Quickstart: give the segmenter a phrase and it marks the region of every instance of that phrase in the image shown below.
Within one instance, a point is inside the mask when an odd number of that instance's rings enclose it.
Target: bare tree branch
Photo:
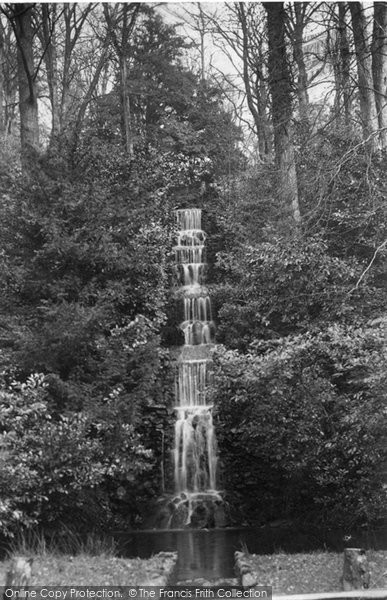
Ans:
[[[372,266],[378,254],[382,249],[386,247],[387,243],[387,239],[386,239],[377,247],[375,251],[371,260],[366,268],[360,276],[356,284],[348,293],[348,295],[355,291],[359,286],[361,282],[364,278],[365,276]]]

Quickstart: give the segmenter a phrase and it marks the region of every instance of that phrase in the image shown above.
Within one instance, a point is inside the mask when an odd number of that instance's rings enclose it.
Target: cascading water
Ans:
[[[224,525],[222,498],[216,488],[217,462],[217,447],[212,415],[212,406],[207,403],[206,388],[211,376],[209,355],[214,331],[210,299],[207,289],[204,285],[207,266],[205,256],[205,234],[201,227],[201,209],[182,209],[177,211],[178,238],[175,253],[183,307],[183,320],[180,326],[184,333],[185,343],[178,361],[175,410],[176,414],[174,452],[174,473],[175,497],[172,504],[173,508],[170,521],[170,527],[178,525],[203,527]]]

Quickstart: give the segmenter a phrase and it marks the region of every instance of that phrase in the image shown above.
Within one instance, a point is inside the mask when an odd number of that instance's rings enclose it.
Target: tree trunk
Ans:
[[[130,39],[136,24],[136,20],[141,7],[141,3],[134,3],[132,6],[124,2],[119,10],[120,14],[120,18],[118,18],[117,7],[111,11],[108,3],[104,2],[103,6],[105,18],[108,29],[108,35],[111,39],[118,58],[119,65],[121,112],[121,128],[123,143],[129,156],[132,157],[134,153],[134,145],[130,99],[128,87],[128,60],[130,53]],[[119,39],[118,33],[121,28],[121,34]]]
[[[343,117],[343,95],[341,71],[340,42],[339,25],[337,28],[337,37],[333,41],[328,31],[328,51],[333,69],[335,94],[334,99],[334,117],[337,123],[341,125]]]
[[[60,82],[61,92],[58,99],[58,111],[59,131],[61,136],[65,133],[71,147],[71,138],[74,134],[73,128],[76,121],[76,113],[78,109],[78,104],[74,97],[77,94],[72,94],[74,85],[74,66],[76,63],[75,50],[83,32],[87,17],[92,11],[95,4],[89,3],[85,4],[81,3],[64,3],[62,12],[64,23],[64,44]],[[82,97],[83,93],[82,90],[79,96]]]
[[[262,122],[264,145],[264,155],[267,160],[272,161],[272,154],[273,150],[272,145],[272,131],[271,122],[268,116],[267,111],[269,105],[269,101],[268,97],[269,95],[266,83],[262,75],[257,83],[257,87],[258,111]]]
[[[360,110],[363,133],[363,137],[372,149],[377,149],[378,145],[377,133],[378,129],[378,122],[373,82],[372,69],[372,61],[370,49],[367,40],[367,26],[364,11],[360,2],[349,2],[349,6],[351,13],[356,57],[357,63],[358,83],[360,102]]]
[[[18,83],[13,75],[17,70],[17,49],[14,32],[14,26],[11,13],[7,12],[7,20],[0,21],[0,29],[3,42],[4,56],[7,59],[2,62],[3,80],[4,106],[4,120],[5,124],[4,128],[6,134],[10,134],[12,130],[12,126],[16,119],[16,114],[18,111]]]
[[[61,96],[59,110],[59,122],[60,132],[64,131],[66,124],[69,110],[70,84],[70,73],[71,57],[73,46],[71,36],[71,11],[73,8],[66,4],[64,6],[64,21],[65,25],[64,48],[63,64],[61,82]]]
[[[374,17],[373,30],[372,53],[372,62],[373,78],[375,93],[376,106],[378,118],[378,123],[380,131],[380,142],[382,150],[387,148],[387,53],[387,2],[374,2]]]
[[[0,22],[0,135],[5,133],[5,121],[6,123],[5,114],[5,90],[4,71],[3,66],[5,59],[5,43],[3,31],[2,27]]]
[[[238,13],[242,31],[243,57],[243,77],[246,94],[247,104],[254,121],[254,123],[258,140],[258,144],[259,158],[262,159],[264,152],[264,132],[262,120],[252,92],[251,83],[251,79],[249,71],[248,31],[245,12],[244,3],[240,1]],[[258,85],[255,90],[259,92]]]
[[[251,74],[249,70],[250,59],[249,52],[249,36],[244,3],[240,2],[238,5],[238,16],[242,30],[243,77],[248,107],[253,118],[258,141],[259,158],[263,160],[271,157],[271,146],[270,133],[267,121],[266,112],[266,103],[265,83],[262,75],[264,59],[261,52],[261,48],[258,49],[259,55],[262,59],[262,64],[251,68],[255,76],[255,81],[252,86],[251,78]]]
[[[19,94],[20,125],[21,135],[21,147],[22,167],[27,172],[36,160],[39,149],[39,134],[37,94],[34,67],[33,46],[32,9],[34,5],[21,3],[13,5],[13,18],[15,34],[17,43],[17,63]]]
[[[51,142],[57,137],[60,128],[59,119],[59,109],[58,86],[57,65],[55,31],[56,12],[57,8],[56,4],[51,4],[52,17],[50,20],[50,5],[42,2],[42,36],[44,56],[46,68],[50,102],[51,106]]]
[[[125,54],[120,57],[120,77],[121,109],[121,124],[123,141],[128,155],[129,157],[133,157],[134,149],[131,113],[130,98],[128,90],[127,60]]]
[[[293,52],[294,58],[297,65],[298,73],[297,92],[299,107],[299,114],[301,123],[304,129],[309,129],[309,108],[308,85],[308,79],[306,66],[304,57],[303,44],[304,17],[305,3],[296,3],[294,4],[295,18]]]
[[[284,209],[285,213],[290,214],[297,225],[300,221],[300,216],[296,167],[293,140],[292,117],[291,82],[290,72],[286,54],[285,37],[285,14],[283,2],[265,2],[263,4],[267,12],[269,59],[268,65],[269,73],[269,83],[272,99],[272,116],[273,120],[275,156],[278,174],[279,197]]]
[[[358,548],[346,548],[344,551],[344,560],[342,582],[344,591],[358,590],[363,589],[368,589],[370,581],[370,575],[368,563],[365,550]]]
[[[99,92],[99,95],[104,96],[107,94],[108,85],[109,79],[109,71],[110,71],[108,62],[107,61],[103,68],[101,76],[101,80]]]
[[[339,12],[338,21],[339,55],[340,59],[340,85],[342,90],[344,113],[344,121],[346,126],[349,126],[351,121],[351,107],[352,103],[351,98],[350,62],[350,49],[347,34],[346,11],[346,5],[342,2],[338,2],[338,9]]]
[[[347,24],[346,23],[346,3],[337,3],[338,5],[333,10],[335,30],[333,35],[330,34],[330,30],[328,27],[328,48],[333,67],[335,87],[334,112],[334,116],[335,120],[340,127],[345,124],[346,128],[349,124],[349,107],[348,103],[350,99],[348,92],[349,74],[349,66],[350,68],[349,57],[350,57],[348,39],[346,33]]]
[[[198,23],[197,31],[198,31],[200,38],[200,50],[201,72],[201,83],[205,85],[206,79],[206,71],[205,48],[205,43],[206,27],[204,14],[201,3],[197,2],[196,4],[199,12]]]

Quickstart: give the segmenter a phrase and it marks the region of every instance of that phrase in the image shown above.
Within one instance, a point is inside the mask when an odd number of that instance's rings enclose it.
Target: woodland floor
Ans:
[[[129,559],[107,556],[98,556],[78,555],[74,556],[64,555],[53,555],[48,554],[41,556],[36,556],[33,561],[32,574],[30,586],[114,586],[143,585],[148,578],[157,577],[157,555],[147,560],[138,558]],[[6,573],[9,565],[9,561],[0,562],[0,586],[4,585]]]
[[[150,559],[125,559],[107,556],[94,557],[85,555],[65,556],[48,555],[34,557],[31,585],[40,586],[112,586],[139,585],[143,583],[145,574],[154,571],[154,557]],[[288,593],[287,594],[337,591],[341,589],[340,579],[342,572],[343,555],[338,553],[322,552],[292,554],[278,553],[270,555],[250,555],[255,570],[259,575],[259,585],[272,585],[274,594]],[[387,589],[387,551],[367,551],[371,575],[370,589]],[[4,584],[8,561],[0,562],[0,586]],[[198,580],[189,585],[208,585],[216,583]]]
[[[329,592],[342,590],[340,580],[343,569],[343,554],[330,552],[314,552],[310,553],[289,554],[281,553],[269,555],[250,555],[255,572],[259,574],[259,584],[264,585],[273,585],[273,594],[285,593],[290,594],[300,593]],[[387,551],[371,551],[367,552],[371,576],[370,589],[382,589],[387,588]]]

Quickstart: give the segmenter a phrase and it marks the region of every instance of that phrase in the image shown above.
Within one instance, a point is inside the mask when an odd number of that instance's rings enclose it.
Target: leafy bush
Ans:
[[[246,354],[218,347],[214,355],[215,381],[212,393],[216,408],[216,422],[219,451],[223,466],[224,487],[229,491],[232,506],[240,508],[244,517],[252,522],[274,519],[279,516],[296,517],[306,514],[320,524],[351,525],[372,521],[381,516],[386,500],[379,471],[386,456],[386,408],[384,394],[386,379],[386,366],[382,356],[383,332],[375,328],[357,329],[351,327],[333,326],[318,334],[309,333],[276,341],[260,342]]]
[[[0,520],[0,531],[6,535],[12,535],[18,527],[49,526],[59,522],[73,522],[76,515],[81,526],[88,527],[99,522],[105,527],[111,517],[111,501],[112,489],[135,489],[135,481],[141,479],[140,475],[151,467],[151,452],[143,447],[132,425],[126,422],[120,410],[119,391],[114,391],[104,401],[104,410],[95,408],[93,414],[86,412],[61,414],[55,417],[50,414],[48,399],[47,386],[42,375],[32,375],[24,385],[15,383],[1,388],[0,419],[0,481],[2,490]]]
[[[356,281],[362,270],[356,259],[341,259],[328,254],[326,245],[320,237],[301,240],[286,240],[282,239],[253,246],[243,246],[230,253],[218,255],[218,265],[225,277],[227,283],[214,289],[214,299],[218,307],[218,339],[230,347],[245,350],[250,342],[257,339],[278,337],[305,331],[339,321],[347,323],[377,314],[384,301],[381,291],[363,284],[355,290]]]

